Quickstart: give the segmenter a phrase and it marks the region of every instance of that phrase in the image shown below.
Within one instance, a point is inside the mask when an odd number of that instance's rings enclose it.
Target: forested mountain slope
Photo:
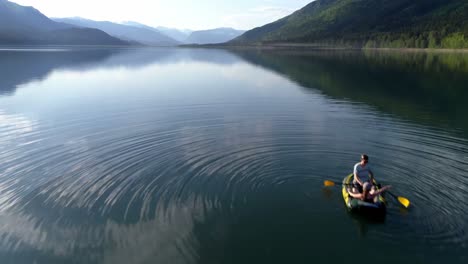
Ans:
[[[307,43],[321,45],[362,47],[419,48],[468,48],[468,1],[464,0],[317,0],[290,15],[267,25],[250,30],[228,44],[234,45],[280,43]]]

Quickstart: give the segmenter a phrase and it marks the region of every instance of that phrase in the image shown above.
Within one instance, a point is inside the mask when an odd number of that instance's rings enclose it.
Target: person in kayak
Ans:
[[[355,187],[353,190],[354,193],[362,193],[363,197],[367,197],[368,192],[370,191],[373,185],[374,179],[374,175],[368,163],[369,159],[368,155],[364,154],[361,155],[361,160],[360,162],[355,164],[353,172],[354,176],[353,183]],[[370,183],[365,186],[363,185],[366,183]]]
[[[376,197],[380,194],[386,191],[392,187],[393,186],[388,185],[381,188],[377,190],[373,185],[368,182],[365,182],[362,189],[367,190],[367,189],[370,191],[364,191],[363,193],[355,192],[348,192],[350,196],[354,198],[369,202],[377,202]]]

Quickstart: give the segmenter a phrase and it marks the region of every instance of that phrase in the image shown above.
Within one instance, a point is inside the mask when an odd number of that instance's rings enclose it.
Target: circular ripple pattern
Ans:
[[[229,259],[234,263],[243,263],[242,255],[252,262],[264,256],[261,260],[284,260],[274,253],[281,252],[307,259],[335,256],[338,247],[346,257],[357,252],[349,245],[354,242],[367,247],[371,258],[387,257],[388,262],[402,261],[395,252],[408,250],[417,256],[425,255],[435,261],[441,260],[448,255],[467,257],[468,231],[468,141],[454,131],[420,125],[388,115],[362,104],[330,99],[314,91],[304,94],[297,85],[281,79],[276,90],[256,94],[249,90],[242,98],[222,94],[221,100],[210,98],[197,103],[180,96],[173,100],[159,99],[165,93],[148,94],[148,98],[132,97],[130,91],[123,96],[105,96],[105,102],[87,98],[60,98],[60,100],[81,100],[79,108],[64,107],[62,112],[40,115],[16,113],[14,107],[0,109],[0,257],[9,253],[38,253],[38,263],[70,262],[101,263],[219,263]],[[379,180],[394,186],[393,193],[410,198],[413,206],[403,211],[391,198],[385,223],[374,224],[347,216],[338,188],[323,189],[323,179],[341,181],[363,152],[367,152]],[[366,239],[357,240],[355,225]],[[251,67],[246,70],[260,73],[258,69]],[[281,94],[283,88],[292,91]],[[188,97],[196,102],[197,96]]]
[[[20,245],[55,251],[61,256],[110,244],[114,250],[109,261],[126,258],[117,252],[140,252],[142,245],[158,237],[157,241],[143,247],[148,258],[166,242],[171,245],[172,254],[181,254],[187,262],[199,259],[200,240],[194,233],[195,226],[215,218],[221,223],[257,199],[264,199],[276,191],[280,197],[287,190],[290,199],[310,199],[303,193],[313,193],[312,188],[320,189],[319,184],[325,178],[338,180],[349,171],[363,145],[371,153],[372,161],[382,180],[395,185],[395,192],[411,198],[414,206],[405,213],[396,206],[390,206],[385,229],[376,230],[374,236],[391,244],[419,242],[419,247],[466,248],[467,233],[466,179],[468,147],[466,140],[454,137],[443,132],[399,121],[377,114],[362,106],[337,102],[319,110],[311,103],[300,106],[284,105],[275,110],[266,105],[257,105],[258,113],[252,113],[239,104],[225,105],[220,113],[218,106],[202,105],[180,108],[146,106],[132,111],[112,113],[106,112],[90,117],[79,115],[53,125],[2,113],[1,141],[1,211],[4,224],[2,245],[11,251]],[[223,236],[223,227],[215,227],[216,236]],[[89,255],[89,261],[100,259],[98,252]],[[82,221],[91,223],[88,229]],[[360,124],[355,120],[367,120]],[[71,242],[62,243],[64,238]]]

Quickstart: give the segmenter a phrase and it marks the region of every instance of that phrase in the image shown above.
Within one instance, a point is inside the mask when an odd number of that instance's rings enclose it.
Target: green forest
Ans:
[[[303,8],[286,17],[274,22],[247,32],[230,43],[231,45],[289,43],[305,43],[322,46],[358,47],[373,48],[438,48],[455,49],[468,48],[468,1],[464,0],[316,0]]]

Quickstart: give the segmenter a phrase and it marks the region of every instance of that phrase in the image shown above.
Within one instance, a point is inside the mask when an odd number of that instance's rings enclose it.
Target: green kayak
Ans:
[[[365,201],[352,197],[349,193],[353,188],[352,184],[353,182],[353,173],[344,178],[343,183],[342,192],[343,198],[347,208],[350,212],[354,212],[374,214],[385,214],[386,208],[386,202],[385,197],[381,194],[375,197],[373,201]],[[380,186],[374,180],[374,184],[378,190]]]

